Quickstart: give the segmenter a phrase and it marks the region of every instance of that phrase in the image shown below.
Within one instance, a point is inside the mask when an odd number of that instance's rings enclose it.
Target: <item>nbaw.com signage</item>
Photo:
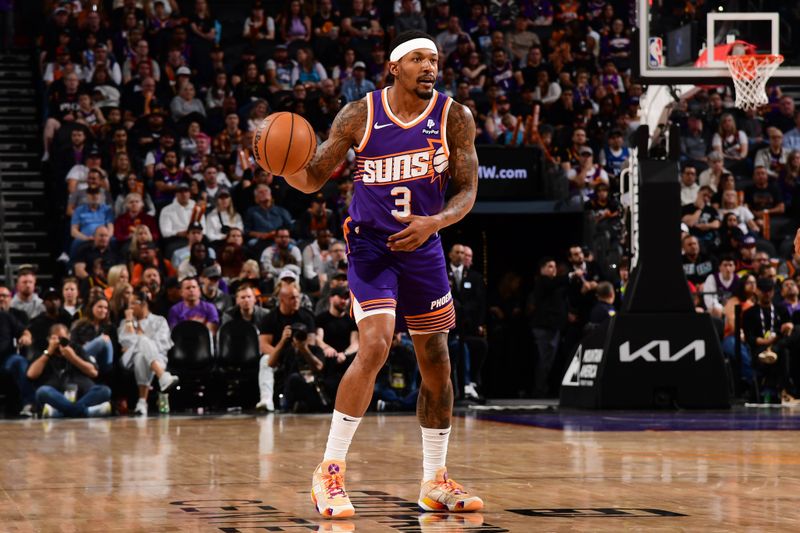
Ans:
[[[701,314],[660,314],[656,316],[620,313],[610,320],[607,328],[601,328],[583,339],[578,347],[562,380],[561,395],[561,406],[596,408],[627,408],[682,407],[706,408],[727,407],[728,399],[725,368],[715,330],[709,316]],[[669,339],[657,338],[669,331]]]
[[[486,145],[477,145],[477,151],[479,163],[478,172],[478,199],[486,201],[508,200],[513,201],[522,201],[538,199],[543,197],[543,190],[541,174],[541,166],[542,152],[536,147],[509,147]]]

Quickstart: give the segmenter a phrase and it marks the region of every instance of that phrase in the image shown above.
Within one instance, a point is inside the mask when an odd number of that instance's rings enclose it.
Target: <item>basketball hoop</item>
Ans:
[[[782,55],[776,54],[745,54],[743,55],[731,55],[725,58],[728,67],[734,82],[736,97],[735,103],[736,107],[746,110],[754,109],[768,103],[768,98],[766,92],[766,83],[784,59]]]

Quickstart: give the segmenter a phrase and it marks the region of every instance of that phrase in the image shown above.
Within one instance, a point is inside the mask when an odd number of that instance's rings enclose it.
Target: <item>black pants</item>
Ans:
[[[287,376],[284,388],[284,393],[287,407],[290,411],[307,412],[322,411],[326,409],[314,383],[308,383],[302,375],[298,373],[293,373]]]

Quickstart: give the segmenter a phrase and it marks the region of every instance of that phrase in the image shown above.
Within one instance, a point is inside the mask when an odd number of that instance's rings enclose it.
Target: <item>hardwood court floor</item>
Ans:
[[[327,434],[328,416],[271,415],[259,417],[242,415],[221,417],[170,417],[142,419],[0,421],[0,532],[309,531],[418,532],[475,531],[492,532],[589,531],[800,531],[800,431],[587,431],[571,429],[545,429],[484,420],[471,416],[455,418],[448,463],[452,476],[485,498],[486,510],[476,516],[420,514],[415,507],[421,466],[420,435],[414,416],[367,416],[362,423],[349,455],[347,485],[359,514],[353,520],[329,522],[317,518],[309,497],[309,476],[321,457]]]

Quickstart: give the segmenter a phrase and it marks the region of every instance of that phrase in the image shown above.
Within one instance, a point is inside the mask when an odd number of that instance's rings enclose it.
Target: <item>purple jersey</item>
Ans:
[[[412,122],[404,123],[393,114],[389,106],[387,88],[367,94],[368,109],[367,126],[363,139],[356,149],[356,171],[354,175],[354,192],[349,214],[354,224],[388,236],[404,229],[405,225],[395,219],[394,215],[404,216],[413,215],[429,216],[439,213],[443,207],[447,182],[449,178],[448,167],[449,152],[446,139],[446,122],[452,99],[441,93],[435,91],[426,109]]]

